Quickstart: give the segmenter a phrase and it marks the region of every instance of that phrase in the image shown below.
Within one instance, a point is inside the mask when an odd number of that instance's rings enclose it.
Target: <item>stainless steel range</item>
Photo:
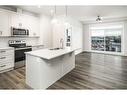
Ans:
[[[25,66],[25,52],[32,51],[32,47],[30,46],[26,46],[26,42],[23,40],[9,40],[9,42],[8,42],[10,47],[14,47],[15,49],[15,69],[21,67]]]

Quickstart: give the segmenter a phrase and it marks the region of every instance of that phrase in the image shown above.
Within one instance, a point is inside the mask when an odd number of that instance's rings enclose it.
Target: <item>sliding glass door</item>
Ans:
[[[108,30],[109,29],[105,30],[105,45],[106,51],[117,52],[121,52],[121,39],[122,29],[112,29]]]
[[[117,25],[108,25],[98,26],[94,27],[96,26],[90,28],[91,34],[91,50],[94,51],[100,51],[109,52],[113,52],[120,53],[121,51],[121,41],[122,37],[123,25],[121,24]]]
[[[100,51],[104,51],[105,47],[104,46],[104,30],[93,30],[92,32],[91,41],[92,45],[91,43],[91,49],[94,50]]]

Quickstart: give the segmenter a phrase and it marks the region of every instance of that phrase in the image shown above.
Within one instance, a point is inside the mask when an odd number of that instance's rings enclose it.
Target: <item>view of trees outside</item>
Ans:
[[[117,52],[121,52],[121,36],[107,36],[105,40],[106,45],[105,43],[106,49],[106,51],[112,51]]]
[[[104,51],[117,52],[121,52],[121,40],[122,28],[119,28],[115,27],[117,28],[112,28],[108,29],[104,28],[106,29],[93,29],[91,32],[92,36],[91,34],[91,49],[93,50],[100,51]]]
[[[95,36],[97,37],[92,37],[92,45],[91,43],[92,47],[91,45],[92,50],[104,51],[104,37],[103,37]]]

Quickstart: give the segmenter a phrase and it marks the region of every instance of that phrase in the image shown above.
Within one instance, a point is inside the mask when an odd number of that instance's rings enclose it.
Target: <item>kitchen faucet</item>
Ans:
[[[61,37],[60,42],[60,48],[63,49],[64,47],[63,39]]]

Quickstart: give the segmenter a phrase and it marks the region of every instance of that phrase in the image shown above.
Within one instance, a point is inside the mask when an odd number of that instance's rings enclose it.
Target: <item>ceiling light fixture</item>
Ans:
[[[98,15],[96,21],[98,22],[102,22],[102,18]]]

